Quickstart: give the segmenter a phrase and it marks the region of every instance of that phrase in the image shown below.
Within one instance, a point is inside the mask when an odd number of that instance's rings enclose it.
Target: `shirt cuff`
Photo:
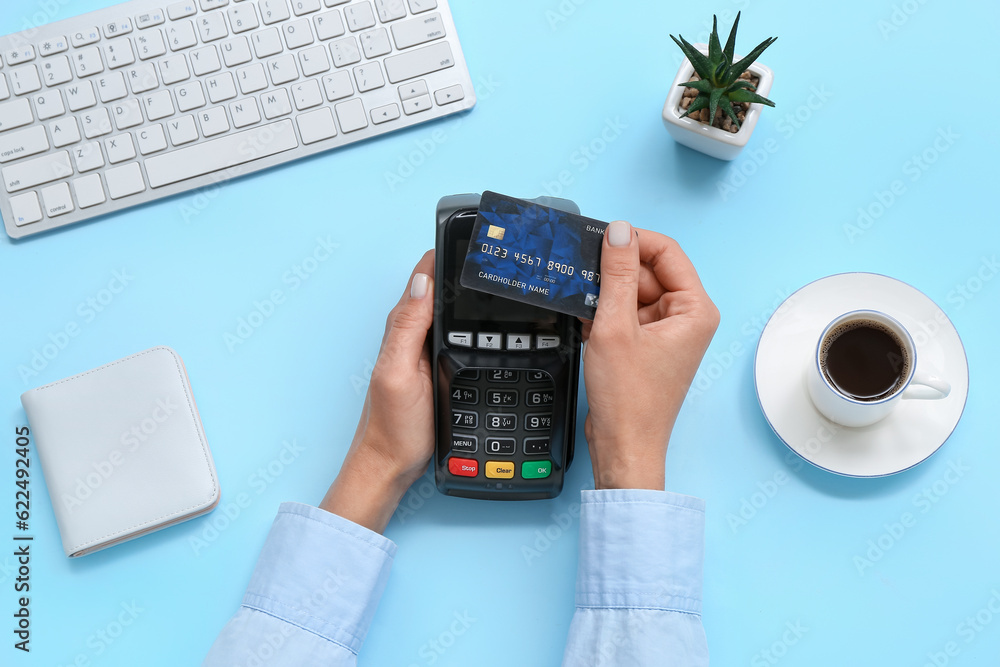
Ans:
[[[578,607],[659,609],[701,614],[704,549],[705,502],[701,499],[663,491],[662,490],[582,490],[580,539],[581,547],[578,571],[576,602]]]
[[[243,601],[243,606],[268,614],[341,645],[357,654],[363,642],[388,579],[396,546],[392,541],[344,518],[305,504],[285,502],[280,507],[260,556]]]

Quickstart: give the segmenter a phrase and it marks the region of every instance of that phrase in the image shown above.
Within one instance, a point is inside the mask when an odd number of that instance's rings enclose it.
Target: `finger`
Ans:
[[[694,266],[675,240],[659,233],[642,229],[638,234],[640,259],[652,270],[659,283],[668,291],[703,290],[702,284]]]
[[[428,251],[414,269],[406,289],[400,300],[389,316],[381,354],[387,357],[391,367],[415,368],[424,354],[425,342],[433,321],[434,304],[433,281],[433,269],[434,255],[433,251]]]
[[[645,264],[641,264],[639,272],[639,283],[638,300],[640,304],[647,304],[654,303],[665,293],[665,289],[660,283],[651,267]]]
[[[608,327],[638,327],[637,311],[640,265],[638,242],[630,224],[624,221],[615,221],[608,226],[603,243],[601,262],[601,286],[599,303],[593,324],[600,329]]]

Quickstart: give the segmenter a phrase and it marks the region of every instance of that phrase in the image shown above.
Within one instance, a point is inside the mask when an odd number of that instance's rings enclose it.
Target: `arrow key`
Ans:
[[[399,106],[393,103],[372,109],[370,112],[373,124],[379,124],[400,118]]]
[[[464,88],[460,85],[454,85],[435,91],[434,96],[437,104],[441,106],[457,102],[464,99]]]
[[[481,349],[491,349],[498,350],[502,349],[502,335],[498,333],[478,333],[478,343],[477,347]]]

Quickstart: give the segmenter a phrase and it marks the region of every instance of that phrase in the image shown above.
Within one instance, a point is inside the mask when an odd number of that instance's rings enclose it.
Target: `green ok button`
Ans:
[[[552,469],[552,461],[526,461],[522,463],[521,476],[524,479],[539,479],[548,477],[551,473]]]

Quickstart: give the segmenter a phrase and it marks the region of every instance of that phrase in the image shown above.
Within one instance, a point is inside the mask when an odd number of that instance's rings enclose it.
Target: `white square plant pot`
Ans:
[[[680,105],[684,89],[679,84],[688,81],[694,72],[694,67],[686,57],[674,80],[662,112],[663,120],[668,131],[677,142],[710,156],[723,160],[731,161],[739,155],[747,143],[757,123],[764,105],[757,103],[752,103],[738,132],[734,133],[714,127],[688,117],[680,117],[684,112]],[[756,92],[765,97],[769,95],[773,81],[773,72],[767,67],[756,62],[749,66],[748,71],[760,78]],[[704,44],[692,45],[707,56],[708,47]],[[734,56],[738,62],[740,56]]]

